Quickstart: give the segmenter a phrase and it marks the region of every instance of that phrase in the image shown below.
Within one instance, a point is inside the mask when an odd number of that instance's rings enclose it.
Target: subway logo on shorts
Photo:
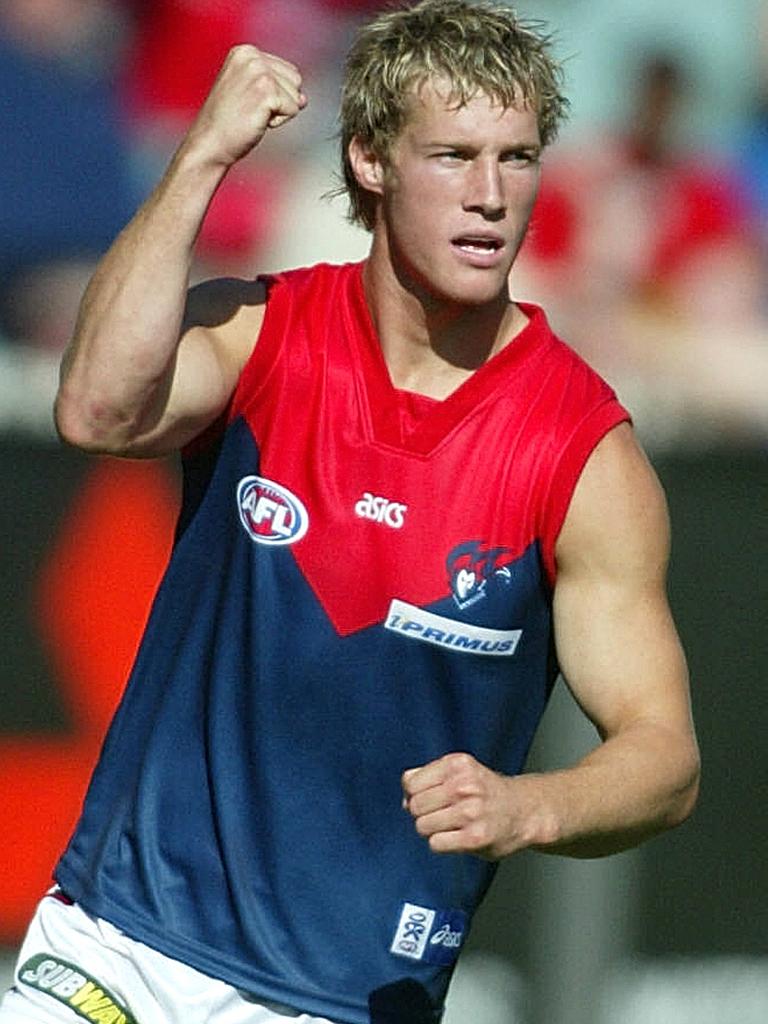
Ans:
[[[84,1019],[95,1024],[137,1024],[136,1020],[108,989],[89,975],[81,968],[61,959],[43,953],[30,957],[19,970],[18,978],[21,982],[49,995],[72,1009]]]

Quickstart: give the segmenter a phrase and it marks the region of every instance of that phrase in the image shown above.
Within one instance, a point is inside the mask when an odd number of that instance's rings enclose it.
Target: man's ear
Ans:
[[[376,194],[381,195],[383,190],[384,168],[381,160],[370,147],[361,142],[358,136],[353,136],[349,144],[348,151],[349,162],[356,180],[361,187]]]

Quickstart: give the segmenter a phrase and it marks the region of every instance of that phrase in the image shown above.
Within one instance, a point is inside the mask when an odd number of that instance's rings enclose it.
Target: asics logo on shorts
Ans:
[[[18,973],[19,981],[49,995],[70,1008],[90,1024],[139,1024],[118,999],[103,985],[78,966],[43,952],[30,958],[21,967]]]

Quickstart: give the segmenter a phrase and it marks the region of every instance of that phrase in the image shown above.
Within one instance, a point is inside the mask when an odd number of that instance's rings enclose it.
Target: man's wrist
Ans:
[[[167,177],[174,182],[187,182],[196,189],[205,187],[213,192],[231,167],[231,163],[222,158],[220,154],[197,135],[189,134],[184,139],[177,150],[170,164]]]
[[[562,817],[558,812],[558,802],[556,798],[558,785],[556,777],[557,773],[527,773],[513,778],[509,781],[518,785],[512,789],[511,799],[527,809],[522,824],[519,837],[519,848],[533,848],[540,849],[556,846],[563,839],[563,824]],[[518,792],[513,792],[516,787]]]

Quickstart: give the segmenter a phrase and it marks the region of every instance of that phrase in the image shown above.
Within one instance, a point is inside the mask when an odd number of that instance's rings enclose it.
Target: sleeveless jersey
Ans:
[[[255,995],[348,1024],[436,1020],[473,913],[492,879],[495,866],[471,855],[434,855],[402,806],[401,773],[453,751],[464,751],[507,775],[520,772],[555,678],[551,623],[554,547],[578,476],[599,438],[627,416],[608,386],[551,332],[540,308],[522,306],[530,321],[516,337],[442,402],[393,387],[366,307],[360,264],[293,270],[270,279],[264,325],[223,424],[185,452],[183,502],[175,544],[123,699],[111,726],[73,838],[57,867],[56,880],[75,901],[142,942]]]

